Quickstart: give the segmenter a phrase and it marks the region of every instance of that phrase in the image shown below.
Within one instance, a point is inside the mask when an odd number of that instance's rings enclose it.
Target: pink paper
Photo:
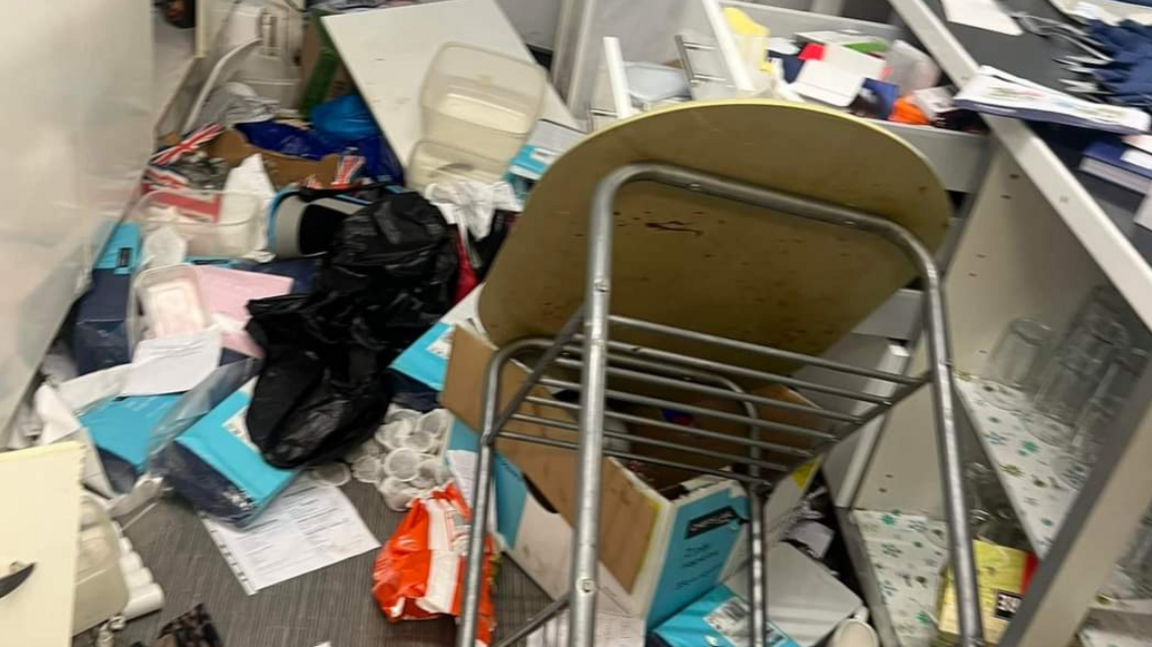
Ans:
[[[286,294],[290,292],[293,284],[293,278],[255,272],[251,272],[208,266],[197,266],[200,290],[207,307],[222,328],[224,347],[254,357],[262,357],[262,350],[243,329],[250,317],[246,307],[248,301]]]

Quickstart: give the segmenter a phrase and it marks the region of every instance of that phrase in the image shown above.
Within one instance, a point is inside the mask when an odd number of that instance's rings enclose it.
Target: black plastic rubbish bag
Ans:
[[[393,390],[386,367],[451,307],[458,270],[455,229],[447,224],[438,210],[416,193],[387,195],[343,221],[309,294],[276,297],[250,302],[248,331],[265,351],[265,361],[246,420],[250,436],[271,465],[288,469],[339,456],[363,441],[378,427],[390,402]]]

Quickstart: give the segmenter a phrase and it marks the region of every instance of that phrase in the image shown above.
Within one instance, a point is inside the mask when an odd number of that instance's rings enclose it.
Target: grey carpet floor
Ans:
[[[227,647],[312,647],[329,641],[332,647],[413,647],[454,645],[455,627],[452,619],[388,624],[371,595],[372,573],[375,551],[260,591],[254,596],[246,595],[196,515],[181,501],[164,501],[130,526],[127,534],[167,596],[163,610],[132,622],[118,635],[117,646],[126,647],[138,640],[148,646],[163,623],[201,602],[206,605]],[[516,628],[549,602],[546,596],[507,558],[501,560],[496,601],[498,618],[501,628]],[[354,481],[343,488],[381,544],[386,541],[403,516],[388,510],[374,488]],[[78,640],[73,645],[86,647],[88,641]]]

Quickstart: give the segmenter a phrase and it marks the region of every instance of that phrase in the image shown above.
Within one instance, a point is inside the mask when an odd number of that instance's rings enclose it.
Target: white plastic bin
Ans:
[[[421,140],[415,144],[410,161],[406,169],[406,182],[408,187],[417,191],[422,191],[430,184],[464,180],[468,180],[489,184],[501,180],[507,167],[507,162],[486,157],[439,142],[427,140]]]
[[[172,225],[188,242],[188,255],[195,256],[238,258],[262,248],[261,232],[262,200],[258,196],[242,193],[189,189],[175,190],[163,189],[151,192],[141,198],[132,210],[131,219],[140,222],[145,235],[164,225]]]
[[[517,153],[537,121],[547,85],[544,70],[533,63],[460,43],[447,43],[440,50],[432,62],[423,84],[421,98],[425,138],[506,163]]]

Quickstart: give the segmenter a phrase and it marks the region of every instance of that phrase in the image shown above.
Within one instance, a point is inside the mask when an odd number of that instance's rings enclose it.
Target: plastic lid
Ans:
[[[380,459],[376,456],[369,455],[358,458],[352,465],[352,475],[357,481],[367,483],[377,483],[384,475]]]
[[[438,439],[430,433],[421,429],[414,429],[402,442],[403,447],[419,453],[431,453],[438,445]]]
[[[423,457],[418,453],[410,449],[402,448],[389,453],[384,460],[384,473],[388,476],[404,482],[413,480],[417,475],[417,468]]]
[[[415,430],[416,419],[408,419],[403,419],[388,423],[379,428],[375,435],[375,439],[389,451],[393,451],[405,446],[405,439]]]
[[[445,409],[437,409],[423,415],[418,422],[417,429],[424,431],[437,438],[443,437],[446,433],[451,425],[453,420],[452,414]]]
[[[383,480],[377,489],[383,497],[387,506],[391,509],[395,511],[401,512],[407,509],[412,500],[420,496],[421,492],[407,483],[392,477],[388,477]]]

